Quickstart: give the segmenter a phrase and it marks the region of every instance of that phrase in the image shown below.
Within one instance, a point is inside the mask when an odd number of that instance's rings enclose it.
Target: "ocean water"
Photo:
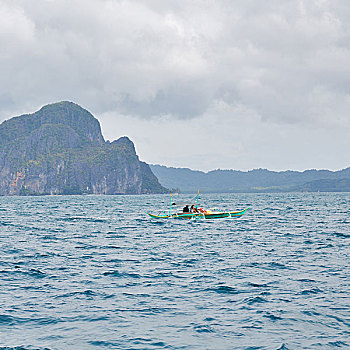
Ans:
[[[154,220],[145,215],[146,211],[157,213],[168,206],[169,197],[163,195],[145,196],[73,196],[41,197],[0,197],[0,349],[283,349],[350,349],[350,194],[342,193],[309,194],[221,194],[201,195],[201,205],[237,210],[253,205],[242,218],[215,220]]]

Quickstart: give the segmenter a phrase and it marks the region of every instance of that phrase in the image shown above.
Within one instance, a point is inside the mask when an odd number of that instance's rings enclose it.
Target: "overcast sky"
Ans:
[[[262,167],[274,170],[319,168],[338,169],[350,167],[350,0],[201,0],[138,0],[121,1],[93,0],[0,0],[0,121],[25,113],[34,112],[45,104],[65,100],[76,102],[91,112],[100,120],[105,138],[111,140],[127,135],[133,140],[140,158],[150,163],[204,170],[229,168],[245,170]]]

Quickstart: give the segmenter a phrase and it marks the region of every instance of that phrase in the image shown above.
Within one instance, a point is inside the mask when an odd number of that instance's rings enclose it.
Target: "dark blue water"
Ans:
[[[0,197],[0,349],[14,348],[23,349],[313,349],[350,348],[350,247],[350,194],[246,194],[202,195],[201,204],[239,210],[251,204],[253,208],[242,218],[211,221],[152,220],[143,213],[148,210],[157,213],[168,205],[168,196],[72,196],[50,197]]]

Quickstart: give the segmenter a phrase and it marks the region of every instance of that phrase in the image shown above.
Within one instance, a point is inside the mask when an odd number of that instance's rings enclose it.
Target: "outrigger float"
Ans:
[[[171,198],[171,193],[170,196],[170,203],[169,210],[168,214],[164,213],[159,215],[155,215],[150,213],[146,213],[152,218],[157,219],[168,219],[172,218],[183,219],[214,219],[233,218],[242,217],[250,207],[250,206],[240,211],[221,211],[215,208],[211,210],[206,210],[200,207],[198,202],[199,196],[199,192],[198,190],[197,202],[193,204],[193,201],[182,202],[178,203],[172,203]],[[181,207],[183,206],[187,207],[192,206],[196,210],[193,212],[184,212],[186,211],[180,212],[172,213],[172,207]]]

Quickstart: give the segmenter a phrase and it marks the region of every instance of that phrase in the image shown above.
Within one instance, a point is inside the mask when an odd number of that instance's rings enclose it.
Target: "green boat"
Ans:
[[[147,213],[151,218],[160,219],[176,218],[177,219],[214,219],[231,218],[235,218],[240,217],[245,214],[245,212],[251,207],[247,207],[246,209],[239,211],[218,212],[214,211],[206,211],[206,213],[176,213],[169,215],[156,215],[148,213]]]
[[[198,198],[199,200],[199,192],[198,190],[197,201],[194,205],[194,201],[183,202],[177,203],[171,203],[171,193],[170,196],[170,205],[168,214],[164,213],[158,215],[147,213],[151,218],[158,219],[168,219],[172,218],[179,219],[215,219],[232,218],[236,218],[240,217],[246,213],[250,206],[240,211],[221,211],[217,209],[209,210],[205,210],[199,207]],[[187,207],[192,206],[196,212],[180,212],[172,213],[172,208],[182,206],[183,206]]]

